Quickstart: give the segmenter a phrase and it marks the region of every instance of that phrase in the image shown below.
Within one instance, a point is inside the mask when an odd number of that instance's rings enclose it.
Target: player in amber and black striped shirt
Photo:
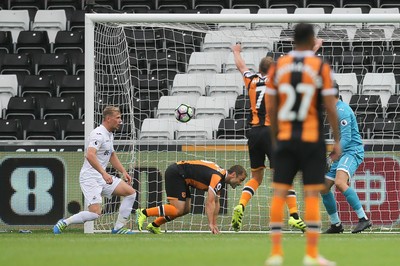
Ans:
[[[274,169],[274,164],[272,156],[272,149],[270,133],[270,120],[266,105],[265,84],[268,78],[266,74],[270,66],[273,62],[273,58],[269,56],[262,58],[259,65],[259,72],[256,73],[248,69],[241,55],[241,45],[238,43],[232,47],[235,63],[238,69],[243,75],[244,83],[246,87],[250,102],[251,112],[249,119],[250,129],[247,136],[248,140],[248,146],[251,169],[251,178],[244,186],[239,203],[233,210],[232,222],[232,226],[235,231],[240,231],[242,226],[242,220],[245,208],[249,201],[263,181],[266,155],[269,161],[269,168]],[[298,214],[296,195],[294,190],[290,189],[286,198],[286,202],[290,213],[289,225],[305,231],[306,226]]]
[[[312,24],[298,23],[295,28],[294,39],[296,50],[278,59],[276,65],[271,66],[268,73],[269,79],[266,84],[267,104],[271,120],[271,134],[273,138],[275,161],[275,170],[273,180],[274,193],[270,213],[270,220],[272,247],[271,257],[266,261],[266,265],[281,265],[283,261],[283,251],[281,243],[282,233],[282,225],[284,214],[283,210],[288,189],[292,186],[294,176],[298,171],[302,171],[305,194],[305,220],[307,224],[307,237],[306,254],[303,261],[304,265],[337,265],[321,257],[318,252],[318,240],[320,232],[320,224],[319,193],[324,187],[324,182],[326,155],[326,147],[323,135],[322,102],[327,111],[329,121],[332,127],[335,141],[332,154],[335,160],[340,156],[341,150],[339,142],[339,135],[336,110],[336,101],[335,97],[336,91],[333,87],[330,66],[314,55],[312,49],[316,43]]]
[[[165,173],[165,189],[169,203],[161,206],[145,209],[139,209],[136,211],[138,228],[141,231],[146,218],[150,216],[157,216],[158,218],[152,223],[148,224],[147,229],[150,233],[161,234],[160,226],[165,223],[173,220],[179,217],[189,213],[191,204],[191,198],[190,187],[202,190],[208,192],[205,209],[208,219],[210,231],[214,234],[218,234],[219,230],[217,226],[217,218],[220,206],[219,201],[220,192],[225,187],[225,183],[231,185],[232,188],[235,188],[243,182],[247,176],[245,169],[239,165],[235,165],[227,170],[221,168],[213,162],[201,160],[194,160],[190,161],[180,161],[169,166]]]

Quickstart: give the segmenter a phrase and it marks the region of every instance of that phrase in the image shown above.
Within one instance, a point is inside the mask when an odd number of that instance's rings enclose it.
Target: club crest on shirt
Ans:
[[[186,198],[186,192],[182,192],[181,196],[182,194],[182,198]]]
[[[342,126],[346,126],[348,124],[347,120],[343,119],[345,120],[341,120],[340,123]]]

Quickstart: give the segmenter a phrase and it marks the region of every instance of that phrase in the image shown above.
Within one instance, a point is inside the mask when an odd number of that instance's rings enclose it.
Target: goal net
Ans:
[[[277,15],[174,15],[104,14],[89,14],[86,25],[86,92],[85,130],[90,130],[101,123],[101,110],[106,105],[118,105],[122,111],[123,125],[115,135],[116,149],[122,162],[134,179],[133,186],[139,193],[133,209],[158,206],[167,203],[164,187],[164,171],[171,164],[180,160],[211,160],[226,169],[235,164],[243,165],[251,177],[246,135],[248,128],[246,120],[249,114],[249,102],[241,73],[237,70],[230,47],[237,42],[242,42],[242,55],[248,68],[257,72],[260,59],[265,56],[271,56],[275,59],[293,49],[293,27],[297,21],[309,21],[315,24],[316,35],[324,40],[322,47],[317,51],[317,55],[329,62],[335,73],[335,79],[343,99],[355,111],[365,144],[366,158],[350,182],[357,192],[367,214],[373,222],[375,231],[387,230],[394,231],[399,229],[400,176],[399,147],[400,131],[398,85],[400,70],[399,50],[400,32],[392,18],[382,15],[387,21],[371,16],[339,16],[337,20],[329,16],[317,16],[313,20],[301,15],[288,15],[283,19]],[[263,182],[247,205],[243,221],[243,231],[263,232],[269,230],[269,210],[271,199],[271,170],[266,169]],[[190,213],[162,226],[162,231],[208,231],[208,222],[204,209],[205,195],[202,191],[192,190],[192,204]],[[234,190],[227,186],[223,191],[220,201],[221,207],[218,224],[221,231],[233,231],[230,224],[233,207],[238,204],[242,191],[241,186]],[[120,198],[104,201],[102,218],[93,223],[86,223],[85,232],[110,231],[117,214]],[[341,194],[336,192],[339,214],[345,227],[349,229],[359,221]],[[182,103],[187,104],[195,108],[195,117],[187,123],[180,123],[174,119],[174,109]],[[299,174],[295,181],[300,216],[304,216],[301,178]],[[331,130],[325,120],[325,133],[328,149],[332,140]],[[323,229],[329,227],[329,220],[321,203]],[[134,210],[127,226],[136,229]],[[150,216],[146,222],[154,220]]]

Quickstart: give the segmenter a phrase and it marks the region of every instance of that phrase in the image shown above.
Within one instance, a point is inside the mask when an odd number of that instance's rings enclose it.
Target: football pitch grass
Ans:
[[[270,249],[269,234],[225,233],[218,235],[213,235],[206,233],[168,233],[160,235],[154,235],[147,233],[140,233],[133,235],[84,234],[80,231],[68,230],[60,235],[54,235],[49,231],[34,231],[30,234],[12,233],[0,233],[0,266],[55,265],[59,266],[102,265],[157,266],[161,265],[172,266],[263,266]],[[338,266],[356,266],[360,265],[377,266],[384,266],[399,265],[400,261],[400,234],[373,234],[369,233],[355,234],[345,234],[336,235],[322,235],[320,239],[320,253],[330,259],[336,261]],[[302,265],[302,261],[305,243],[305,236],[299,233],[284,234],[283,241],[285,253],[284,266]]]

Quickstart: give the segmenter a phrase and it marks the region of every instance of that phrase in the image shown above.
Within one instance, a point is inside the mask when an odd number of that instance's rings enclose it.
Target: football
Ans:
[[[175,110],[175,118],[179,121],[183,123],[190,121],[194,114],[194,110],[191,106],[184,104],[180,104]]]

